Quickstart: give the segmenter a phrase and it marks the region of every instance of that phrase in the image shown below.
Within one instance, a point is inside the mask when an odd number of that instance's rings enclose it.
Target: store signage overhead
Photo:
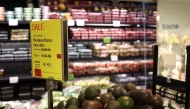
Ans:
[[[46,79],[51,79],[55,80],[62,81],[68,78],[68,74],[66,72],[65,74],[63,73],[68,71],[67,63],[68,65],[67,55],[63,55],[63,54],[67,54],[67,45],[65,48],[64,46],[67,42],[67,36],[63,36],[62,32],[66,32],[68,31],[63,31],[61,30],[66,30],[67,28],[67,23],[65,23],[66,26],[63,27],[63,22],[65,21],[59,20],[50,20],[46,21],[35,21],[30,23],[31,39],[30,38],[31,43],[32,59],[32,71],[33,77],[41,78]]]
[[[179,25],[177,24],[163,24],[162,27],[163,25],[163,29],[172,29],[170,30],[174,29],[178,29],[179,27]]]

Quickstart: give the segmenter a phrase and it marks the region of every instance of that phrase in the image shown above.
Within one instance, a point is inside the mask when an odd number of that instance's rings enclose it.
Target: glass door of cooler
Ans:
[[[99,2],[91,1],[77,1],[73,0],[67,2],[67,7],[71,14],[65,14],[65,18],[68,19],[69,25],[68,33],[69,41],[69,46],[68,44],[70,67],[69,73],[74,74],[75,78],[81,77],[87,77],[88,81],[94,80],[95,75],[98,79],[92,84],[105,85],[110,85],[110,83],[114,83],[123,85],[127,82],[132,82],[136,84],[140,88],[147,89],[151,89],[152,77],[152,54],[152,46],[156,41],[156,3],[152,1],[123,1],[117,2],[97,1]],[[87,82],[82,81],[81,83],[75,82],[74,78],[74,84],[79,85],[84,84],[91,85],[91,82]],[[102,78],[102,76],[106,76],[106,78]]]
[[[190,33],[189,32],[190,26],[189,18],[190,20],[189,9],[190,1],[188,0],[159,0],[158,3],[157,27],[157,41],[158,49],[159,50],[155,51],[155,55],[157,55],[155,63],[155,68],[156,68],[154,72],[156,72],[154,78],[155,78],[154,85],[154,89],[155,89],[154,93],[156,93],[164,97],[165,101],[169,101],[169,106],[178,109],[188,109],[189,105],[189,95],[188,76],[187,72],[186,72],[189,67],[190,66],[186,65],[187,61],[187,54],[189,53],[186,49],[188,48],[186,48],[190,43],[189,37]],[[180,101],[179,99],[180,96]]]
[[[140,8],[136,10],[141,10],[136,12],[137,16],[134,19],[134,23],[136,23],[136,27],[133,28],[139,36],[139,40],[137,40],[134,44],[138,46],[135,48],[139,49],[140,56],[144,59],[140,61],[140,66],[141,70],[143,73],[144,74],[139,77],[139,81],[142,81],[145,85],[145,89],[152,90],[152,85],[153,67],[153,54],[152,47],[155,43],[156,45],[156,30],[157,26],[156,23],[157,9],[157,5],[156,1],[150,0],[149,1],[145,0],[138,0],[142,3]],[[139,20],[139,22],[135,22]]]

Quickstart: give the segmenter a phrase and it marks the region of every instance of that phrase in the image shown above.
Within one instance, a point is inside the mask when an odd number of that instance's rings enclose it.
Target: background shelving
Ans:
[[[5,73],[4,72],[4,76],[0,76],[0,82],[6,83],[5,84],[5,86],[11,85],[9,83],[9,77],[16,76],[18,76],[19,80],[19,84],[13,84],[16,88],[15,87],[16,91],[13,98],[9,98],[9,99],[10,100],[23,99],[19,97],[18,96],[18,89],[20,85],[20,84],[27,83],[31,83],[31,82],[35,84],[42,82],[42,83],[46,82],[44,80],[34,79],[31,76],[31,63],[30,59],[24,60],[13,60],[15,59],[8,61],[0,61],[0,69],[4,69]],[[30,47],[30,41],[28,40],[21,41],[18,40],[14,41],[10,40],[11,36],[10,32],[11,32],[12,29],[29,29],[29,21],[18,21],[18,26],[9,26],[9,22],[7,21],[0,21],[0,30],[4,29],[8,31],[8,40],[0,40],[0,47],[3,48],[11,48]],[[85,26],[77,26],[76,24],[73,26],[69,26],[69,28],[95,28],[93,27],[100,28],[141,28],[143,32],[147,29],[156,29],[156,27],[155,23],[145,22],[141,22],[142,20],[140,22],[136,23],[130,23],[126,21],[124,24],[122,21],[120,27],[114,27],[114,26],[111,22],[109,23],[99,23],[85,22]],[[97,75],[102,76],[109,76],[111,77],[111,81],[118,83],[119,83],[119,77],[115,76],[118,74],[123,75],[128,75],[133,77],[138,76],[145,76],[144,74],[150,71],[144,71],[134,72],[130,72],[126,73],[126,72],[121,73],[121,72],[113,74],[98,74],[86,75],[88,74],[82,75],[75,75],[75,77],[89,77]],[[10,4],[10,0],[6,0],[4,3],[0,3],[0,5],[5,7],[6,10],[14,10],[14,6],[21,7],[27,7],[25,1],[26,0],[12,1],[11,2],[11,6]],[[142,42],[147,41],[153,43],[157,40],[155,39],[156,38],[152,39],[146,37],[146,33],[142,35],[144,36],[131,39],[111,39],[111,42],[123,42],[123,41],[131,43],[138,40]],[[72,34],[69,34],[69,42],[73,44],[77,43],[88,44],[87,47],[89,50],[89,44],[99,42],[103,43],[103,39],[86,39],[80,40],[72,39]],[[112,59],[109,57],[93,57],[95,56],[88,58],[70,58],[68,59],[72,62],[84,62],[89,60],[92,61],[109,61]],[[132,57],[131,56],[125,57],[120,57],[117,59],[122,60],[139,60],[150,59],[153,57],[151,56],[146,56],[142,55],[144,56],[140,56]],[[63,17],[67,14],[61,12],[69,11],[67,9],[72,8],[70,4],[72,4],[70,0],[67,6],[66,10],[52,14],[51,12],[49,18],[54,18]],[[147,4],[138,3],[134,3],[135,5],[133,6],[141,7],[138,9],[144,8],[141,6],[145,5],[150,8],[150,7],[152,7]],[[143,79],[139,79],[136,81],[132,81],[138,84],[144,84],[145,83]],[[33,0],[34,7],[38,7],[38,0]],[[24,99],[29,99],[36,98],[31,96],[27,98]],[[149,78],[147,83],[151,82],[151,78]],[[64,16],[59,16],[60,12]],[[131,9],[131,13],[135,9]],[[101,10],[97,12],[101,14]],[[130,2],[128,2],[129,4],[128,6],[130,7]],[[56,17],[54,17],[54,15],[59,15]],[[9,4],[9,5],[5,6],[5,4]],[[149,5],[154,5],[155,7],[155,4],[151,4]],[[93,9],[93,5],[90,7]],[[154,19],[149,21],[151,21],[156,20],[153,18]],[[92,13],[93,12],[95,11],[92,9]],[[46,4],[44,0],[43,2]],[[125,4],[126,2],[122,2]],[[4,99],[4,100],[8,100],[8,99]],[[82,5],[81,3],[80,6]],[[56,6],[58,5],[53,5]],[[1,96],[0,99],[1,101]]]

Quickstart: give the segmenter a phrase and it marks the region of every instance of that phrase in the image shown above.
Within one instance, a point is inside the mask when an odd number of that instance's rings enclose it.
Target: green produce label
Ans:
[[[110,43],[111,42],[111,38],[109,37],[105,37],[103,40],[104,43]]]
[[[73,80],[74,78],[74,74],[70,74],[68,75],[69,77],[68,78],[69,80]]]

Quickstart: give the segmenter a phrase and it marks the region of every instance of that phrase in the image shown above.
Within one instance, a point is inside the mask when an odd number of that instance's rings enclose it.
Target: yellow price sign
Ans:
[[[63,74],[64,70],[63,55],[63,47],[62,24],[62,20],[49,20],[47,21],[38,21],[32,22],[30,23],[31,39],[30,38],[31,43],[32,63],[32,67],[33,77],[42,78],[47,79],[52,78],[52,79],[61,81],[64,80],[64,76]]]

